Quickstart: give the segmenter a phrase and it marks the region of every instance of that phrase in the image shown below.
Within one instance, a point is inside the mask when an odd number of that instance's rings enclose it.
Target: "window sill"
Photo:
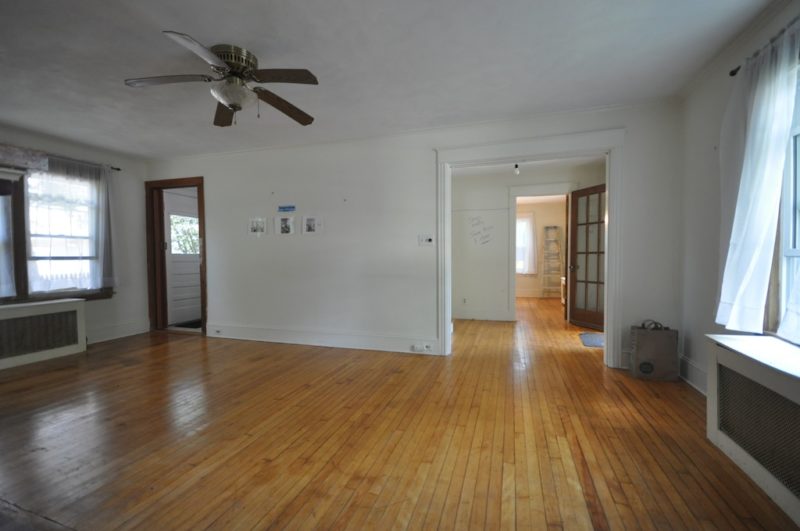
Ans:
[[[774,336],[756,335],[709,334],[706,336],[722,347],[737,353],[776,370],[800,379],[800,347]]]
[[[54,293],[40,293],[28,295],[27,297],[10,297],[0,299],[0,305],[25,303],[32,302],[41,302],[65,299],[76,299],[93,300],[108,299],[112,298],[114,292],[113,288],[104,288],[97,290],[83,290],[61,291]]]

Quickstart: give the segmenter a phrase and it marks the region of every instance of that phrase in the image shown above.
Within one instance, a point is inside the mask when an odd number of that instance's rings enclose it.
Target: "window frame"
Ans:
[[[779,300],[780,316],[784,315],[789,295],[788,291],[789,281],[787,273],[791,270],[789,260],[800,260],[800,229],[798,229],[800,205],[798,205],[798,187],[800,180],[798,155],[800,150],[800,124],[791,129],[788,149],[787,164],[785,164],[784,179],[781,195],[781,203],[779,224],[780,228],[779,293]]]
[[[781,198],[781,253],[782,257],[800,257],[800,233],[798,229],[800,213],[800,205],[798,205],[798,192],[797,188],[800,181],[798,158],[798,151],[800,151],[800,124],[791,130],[789,143],[787,160],[791,163],[785,165],[784,179]]]
[[[16,295],[0,298],[0,305],[30,302],[39,302],[69,298],[78,298],[89,300],[107,299],[112,297],[115,289],[110,287],[97,289],[57,290],[46,292],[30,292],[27,269],[29,256],[29,249],[26,232],[26,222],[27,204],[25,191],[29,172],[26,171],[20,178],[12,183],[12,241],[14,272]]]

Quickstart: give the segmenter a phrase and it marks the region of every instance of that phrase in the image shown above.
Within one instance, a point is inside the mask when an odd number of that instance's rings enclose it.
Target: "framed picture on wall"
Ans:
[[[322,228],[322,219],[318,216],[304,216],[302,226],[302,234],[312,234],[316,233],[321,232]]]
[[[255,217],[249,219],[248,232],[251,235],[259,237],[268,233],[268,228],[267,219],[263,217]]]
[[[283,235],[290,235],[295,233],[294,225],[294,216],[277,216],[275,219],[275,230],[276,234]]]

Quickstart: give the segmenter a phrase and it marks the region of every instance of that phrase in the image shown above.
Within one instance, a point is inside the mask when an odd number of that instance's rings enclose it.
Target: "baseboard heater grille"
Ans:
[[[735,442],[796,496],[800,499],[800,405],[729,368],[720,364],[718,368],[718,378],[719,430]]]
[[[26,316],[0,320],[0,358],[5,358],[78,344],[77,310]]]

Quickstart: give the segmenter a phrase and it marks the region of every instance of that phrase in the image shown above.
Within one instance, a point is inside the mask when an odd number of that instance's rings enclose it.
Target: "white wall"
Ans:
[[[144,184],[147,168],[146,162],[142,159],[122,155],[81,145],[64,140],[2,126],[0,130],[0,143],[41,150],[50,153],[120,167],[123,171],[111,173],[112,243],[116,282],[115,293],[111,299],[87,301],[86,306],[87,335],[90,343],[121,337],[149,330],[146,271]]]
[[[734,80],[728,75],[729,71],[762,46],[800,12],[800,2],[778,2],[772,11],[766,14],[712,60],[685,89],[684,124],[684,155],[683,234],[684,244],[683,263],[684,277],[681,333],[683,340],[682,375],[701,391],[706,389],[706,367],[713,344],[703,336],[707,333],[718,333],[724,329],[714,323],[720,278],[720,201],[718,145],[723,114]]]
[[[512,187],[557,183],[569,183],[573,190],[602,183],[605,177],[605,161],[576,165],[566,161],[562,164],[556,163],[521,167],[520,175],[514,175],[510,168],[479,173],[471,170],[464,174],[455,169],[453,177],[453,289],[453,318],[461,319],[514,320],[514,297],[509,297],[511,265],[510,258],[509,194]],[[534,289],[532,278],[517,274],[518,284],[529,290]],[[562,203],[558,225],[564,226],[564,208]],[[537,233],[542,234],[544,225],[537,222]],[[488,233],[489,238],[475,233]],[[536,275],[537,283],[541,275]]]
[[[556,226],[560,228],[560,244],[562,259],[562,271],[565,267],[566,259],[566,233],[567,229],[566,222],[566,197],[553,201],[531,204],[517,204],[517,213],[533,213],[536,232],[536,244],[537,248],[536,257],[537,266],[536,273],[527,275],[521,274],[516,274],[516,297],[543,297],[560,298],[560,292],[553,292],[548,295],[543,292],[544,280],[543,281],[545,250],[545,226]]]
[[[207,224],[209,334],[213,335],[407,351],[412,342],[436,340],[437,278],[436,249],[417,244],[419,234],[436,234],[436,149],[622,127],[627,130],[623,154],[624,216],[622,230],[623,328],[648,316],[670,324],[679,322],[681,234],[675,214],[681,199],[680,161],[680,106],[668,101],[635,107],[549,114],[523,120],[442,129],[384,138],[300,147],[192,157],[152,163],[149,176],[160,179],[204,175]],[[297,204],[297,215],[316,214],[325,217],[325,232],[316,235],[268,236],[256,240],[245,233],[249,216],[273,216],[281,204]]]

